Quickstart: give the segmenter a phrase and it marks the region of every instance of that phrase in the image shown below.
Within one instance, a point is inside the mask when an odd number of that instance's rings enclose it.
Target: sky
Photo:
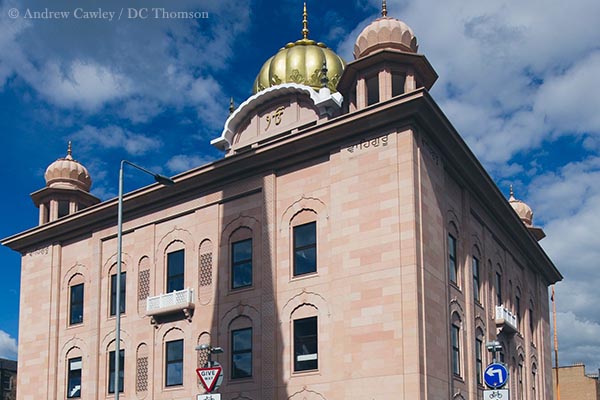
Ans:
[[[117,196],[119,160],[126,159],[170,176],[222,157],[222,153],[210,146],[209,140],[220,135],[232,96],[238,105],[251,95],[252,83],[263,62],[285,44],[301,38],[302,0],[143,0],[66,1],[0,0],[0,177],[4,183],[0,203],[0,237],[7,237],[37,225],[39,215],[28,194],[44,187],[44,171],[55,159],[66,156],[67,142],[73,141],[73,157],[86,166],[93,180],[92,193],[104,201]],[[420,48],[440,76],[430,92],[506,196],[512,183],[516,197],[528,203],[534,211],[534,224],[543,228],[548,236],[540,243],[563,274],[565,280],[556,285],[560,365],[584,362],[589,372],[600,369],[600,247],[600,32],[597,21],[600,11],[599,0],[494,0],[388,0],[388,15],[404,20],[417,35]],[[351,62],[353,45],[358,33],[380,13],[381,0],[308,0],[309,38],[324,42],[346,60]],[[0,246],[0,357],[16,359],[18,331],[20,254]],[[151,178],[134,171],[126,175],[126,192],[151,183]],[[103,10],[106,19],[93,16]],[[196,18],[183,18],[180,10]]]

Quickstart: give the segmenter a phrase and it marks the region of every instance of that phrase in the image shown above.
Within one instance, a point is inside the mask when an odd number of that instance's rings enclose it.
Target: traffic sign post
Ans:
[[[221,400],[221,396],[220,394],[216,394],[211,393],[207,394],[201,394],[197,395],[197,400]]]
[[[222,366],[213,366],[215,367],[200,368],[196,369],[197,374],[207,392],[210,393],[214,389],[220,375],[222,371]]]
[[[483,400],[509,400],[509,390],[507,389],[496,389],[494,390],[484,390],[483,396]]]
[[[496,389],[502,388],[506,383],[508,379],[508,371],[504,365],[500,363],[492,363],[487,366],[484,373],[484,379],[485,383],[489,388]]]

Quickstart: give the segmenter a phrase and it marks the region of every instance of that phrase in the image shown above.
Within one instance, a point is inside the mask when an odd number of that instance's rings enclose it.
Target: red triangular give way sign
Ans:
[[[218,378],[222,371],[222,366],[215,366],[217,367],[204,368],[200,368],[196,369],[197,374],[206,390],[209,394],[213,389],[216,383]]]

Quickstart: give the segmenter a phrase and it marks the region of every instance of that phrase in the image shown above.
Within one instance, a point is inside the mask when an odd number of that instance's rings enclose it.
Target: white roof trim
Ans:
[[[341,94],[336,92],[332,94],[328,88],[321,88],[318,93],[311,87],[293,83],[286,83],[270,87],[250,97],[239,106],[229,117],[226,121],[221,136],[211,140],[210,144],[221,150],[227,150],[230,148],[233,136],[242,121],[257,107],[283,95],[304,92],[308,94],[313,103],[319,110],[321,116],[330,114],[332,108],[341,108],[343,98]]]

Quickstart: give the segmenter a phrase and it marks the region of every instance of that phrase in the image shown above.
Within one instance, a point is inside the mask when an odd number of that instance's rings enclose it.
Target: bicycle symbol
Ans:
[[[498,391],[493,391],[493,392],[489,394],[489,399],[500,399],[504,396]]]

